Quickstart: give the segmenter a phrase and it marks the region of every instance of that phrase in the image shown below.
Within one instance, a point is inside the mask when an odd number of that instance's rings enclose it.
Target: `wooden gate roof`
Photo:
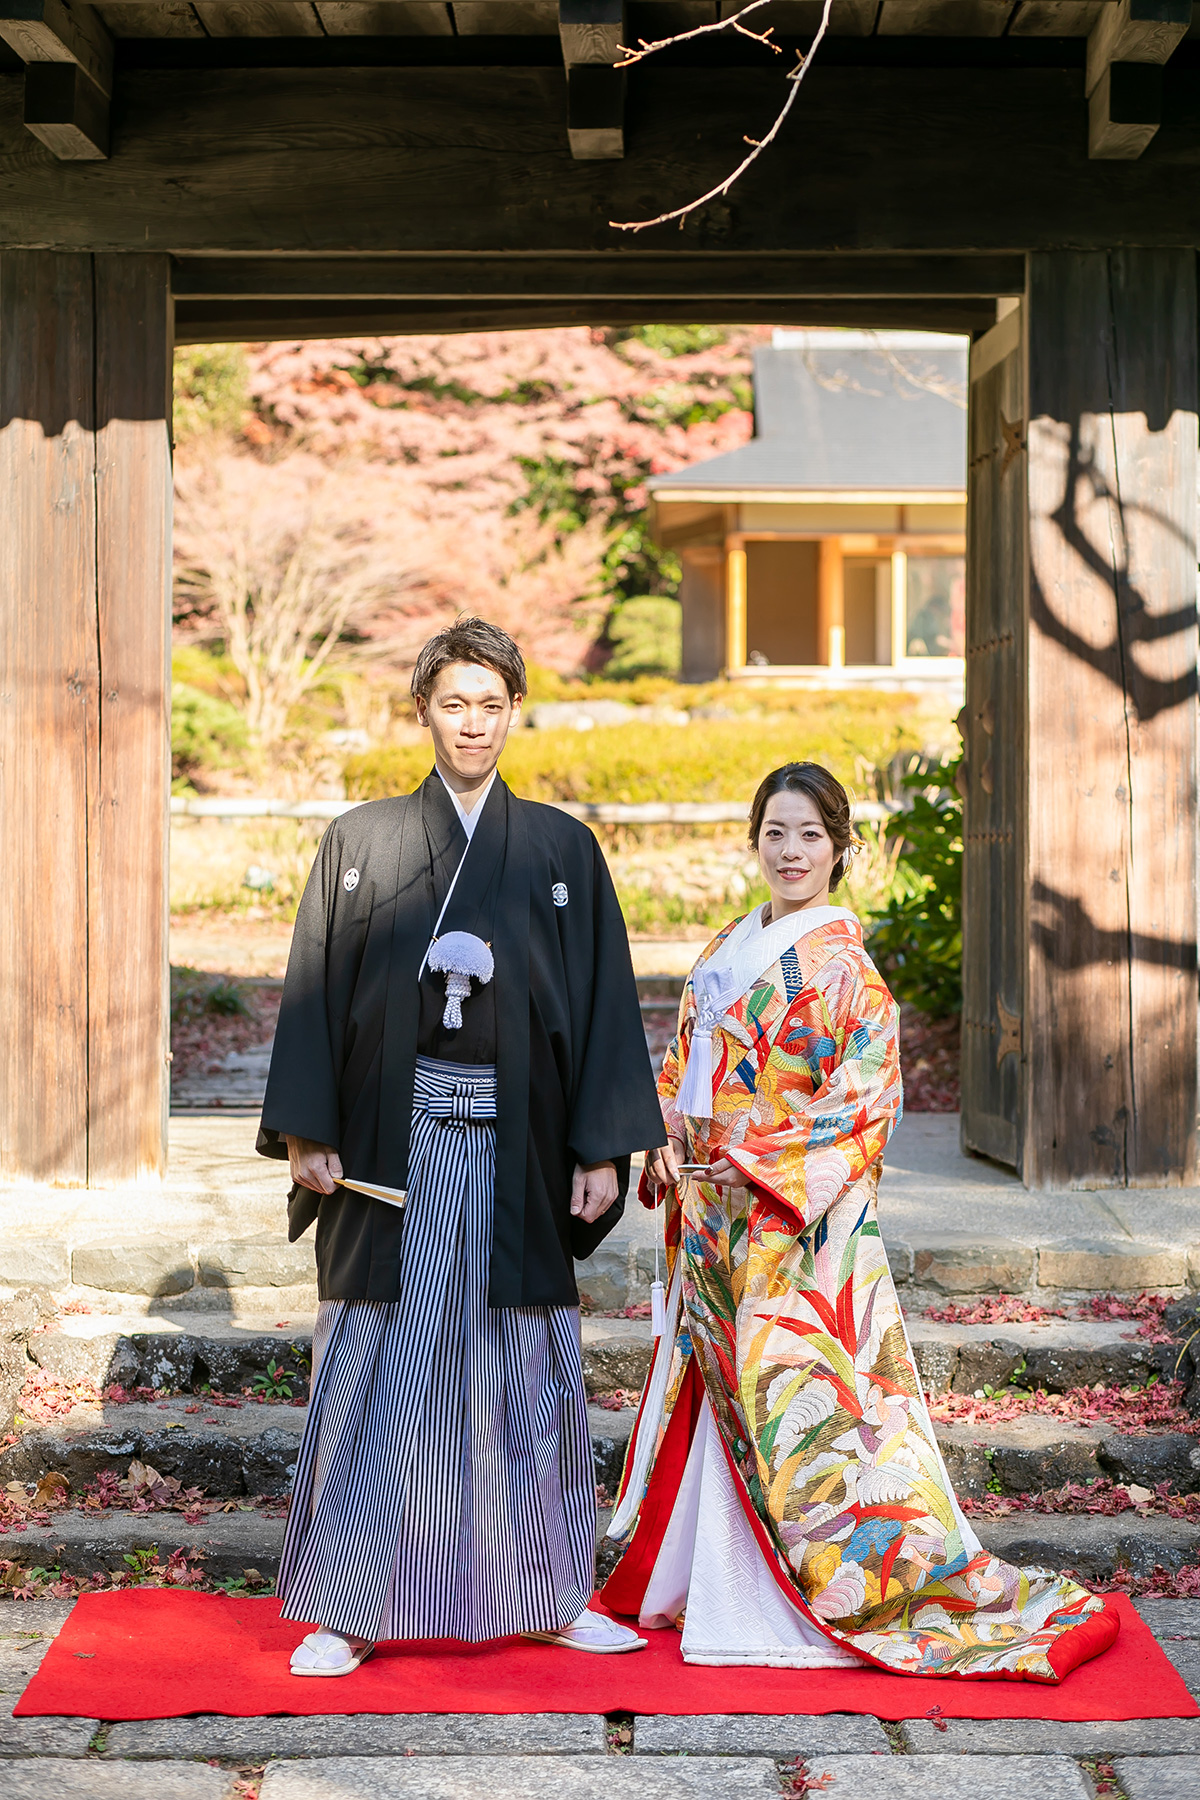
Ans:
[[[720,182],[777,114],[793,58],[819,21],[820,0],[775,0],[751,21],[772,24],[784,57],[728,33],[678,46],[623,73],[611,67],[619,45],[712,21],[729,0],[347,0],[0,0],[0,247],[169,253],[180,341],[678,318],[981,331],[995,318],[995,297],[1024,289],[1024,252],[1036,249],[1200,244],[1200,42],[1188,0],[835,0],[831,28],[781,138],[730,194],[676,227],[627,235],[612,224],[650,218]]]

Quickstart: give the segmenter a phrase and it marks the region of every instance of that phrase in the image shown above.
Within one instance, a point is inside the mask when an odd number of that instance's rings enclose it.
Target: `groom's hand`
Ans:
[[[573,1177],[570,1209],[573,1216],[582,1218],[587,1223],[592,1223],[611,1207],[618,1197],[619,1186],[615,1165],[610,1161],[589,1165],[576,1165]]]
[[[322,1194],[332,1194],[337,1180],[343,1176],[343,1170],[339,1155],[333,1148],[318,1141],[287,1135],[286,1140],[288,1149],[290,1170],[293,1181],[299,1185]]]

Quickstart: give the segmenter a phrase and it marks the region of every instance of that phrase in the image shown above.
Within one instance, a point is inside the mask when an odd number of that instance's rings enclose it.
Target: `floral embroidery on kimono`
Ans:
[[[1102,1599],[1057,1573],[1013,1569],[984,1550],[957,1506],[923,1398],[875,1213],[882,1152],[902,1110],[897,1007],[864,948],[858,921],[842,918],[804,935],[736,1002],[713,1034],[713,1118],[688,1120],[674,1106],[697,1012],[690,978],[658,1086],[665,1121],[694,1163],[727,1157],[747,1173],[751,1186],[738,1190],[687,1180],[667,1198],[667,1256],[673,1274],[682,1258],[678,1330],[655,1351],[671,1358],[660,1417],[640,1412],[626,1464],[623,1497],[636,1465],[648,1474],[617,1516],[624,1555],[605,1593],[615,1610],[634,1610],[656,1547],[638,1536],[664,1530],[671,1503],[645,1506],[643,1497],[666,1479],[664,1442],[699,1373],[749,1522],[777,1583],[834,1644],[895,1673],[1057,1680],[1113,1641],[1120,1623]],[[652,1433],[653,1459],[637,1453]]]

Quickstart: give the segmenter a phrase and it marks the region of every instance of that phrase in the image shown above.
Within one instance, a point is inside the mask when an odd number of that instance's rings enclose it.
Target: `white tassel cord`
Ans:
[[[655,1209],[655,1259],[654,1278],[651,1289],[652,1336],[656,1340],[661,1339],[666,1328],[665,1290],[660,1277],[659,1264],[659,1245],[661,1230],[657,1215],[662,1203],[661,1194]]]
[[[442,1025],[449,1030],[460,1029],[462,1024],[461,1002],[470,995],[472,977],[484,985],[491,980],[494,972],[494,959],[488,944],[473,934],[455,930],[433,941],[426,955],[430,971],[445,973],[447,998]]]

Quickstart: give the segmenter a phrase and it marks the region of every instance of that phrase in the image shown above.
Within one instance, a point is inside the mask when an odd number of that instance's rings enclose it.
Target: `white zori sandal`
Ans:
[[[588,1609],[573,1623],[556,1630],[534,1631],[521,1634],[526,1639],[598,1654],[615,1654],[646,1648],[648,1640],[612,1619]]]
[[[295,1676],[338,1677],[354,1672],[371,1654],[375,1647],[372,1643],[356,1644],[342,1635],[331,1631],[320,1629],[306,1636],[293,1652],[290,1663],[290,1672]]]

